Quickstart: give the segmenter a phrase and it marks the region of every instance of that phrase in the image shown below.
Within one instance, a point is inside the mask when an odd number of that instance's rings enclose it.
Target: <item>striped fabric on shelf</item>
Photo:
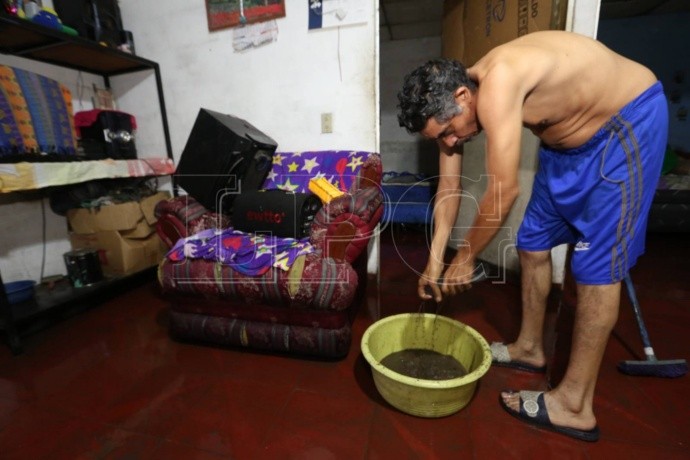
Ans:
[[[72,155],[76,154],[76,134],[74,124],[71,93],[67,88],[56,81],[41,75],[21,69],[0,65],[0,156],[21,153],[43,153]]]

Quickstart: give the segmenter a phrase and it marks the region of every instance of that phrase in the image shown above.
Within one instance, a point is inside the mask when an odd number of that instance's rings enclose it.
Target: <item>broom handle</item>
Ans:
[[[640,306],[638,302],[632,280],[629,274],[624,278],[629,298],[632,304],[644,348],[644,351],[648,360],[655,361],[657,360],[649,338],[648,333],[643,320]]]

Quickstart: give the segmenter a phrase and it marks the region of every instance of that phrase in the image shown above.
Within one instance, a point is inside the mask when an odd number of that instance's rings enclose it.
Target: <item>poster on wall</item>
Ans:
[[[367,7],[366,0],[310,0],[308,8],[309,20],[309,30],[360,24],[367,23]]]
[[[266,21],[273,19],[285,17],[285,0],[205,0],[207,13],[208,27],[210,31],[233,27],[240,25],[249,24]]]

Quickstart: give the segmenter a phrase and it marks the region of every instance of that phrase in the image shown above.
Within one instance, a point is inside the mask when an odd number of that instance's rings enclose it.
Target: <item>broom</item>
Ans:
[[[637,300],[633,284],[629,274],[624,278],[629,298],[632,304],[643,344],[646,360],[631,360],[618,362],[618,370],[623,373],[636,376],[651,376],[671,378],[679,377],[684,375],[688,372],[687,362],[683,359],[669,360],[658,360],[651,345],[649,337],[645,326],[643,320],[640,306]]]

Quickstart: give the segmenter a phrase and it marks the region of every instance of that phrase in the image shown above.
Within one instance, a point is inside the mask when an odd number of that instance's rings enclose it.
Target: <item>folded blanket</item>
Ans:
[[[28,153],[36,154],[40,153],[74,155],[77,147],[71,94],[68,88],[54,80],[22,69],[0,65],[0,139],[0,156],[4,155]]]
[[[167,258],[172,261],[182,261],[188,258],[196,258],[220,262],[247,276],[260,276],[273,267],[287,271],[299,256],[314,252],[314,248],[308,241],[308,237],[300,240],[260,234],[249,234],[229,228],[225,229],[208,229],[186,238],[178,240],[171,250],[167,253]]]

